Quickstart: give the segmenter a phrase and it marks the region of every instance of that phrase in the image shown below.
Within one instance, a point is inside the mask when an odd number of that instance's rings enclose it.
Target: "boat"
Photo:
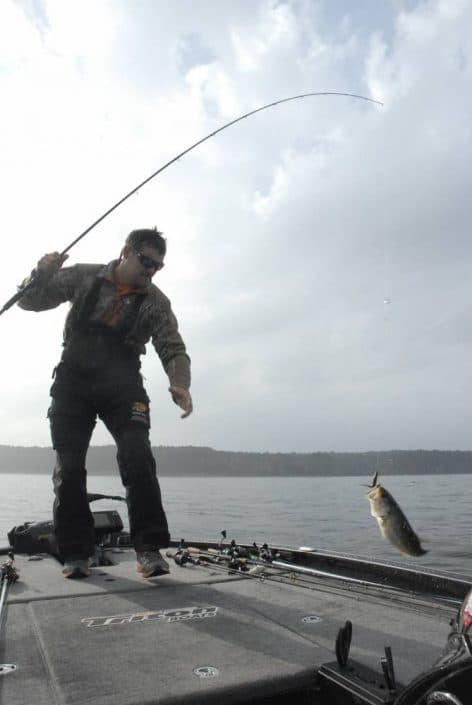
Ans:
[[[465,705],[472,704],[472,647],[469,633],[472,622],[471,577],[306,547],[239,544],[222,533],[220,542],[173,540],[167,550],[171,574],[146,581],[136,573],[134,551],[118,511],[94,511],[97,540],[95,566],[86,580],[64,580],[55,550],[52,522],[21,524],[9,533],[9,545],[1,549],[0,648],[0,704],[5,705],[237,705]]]

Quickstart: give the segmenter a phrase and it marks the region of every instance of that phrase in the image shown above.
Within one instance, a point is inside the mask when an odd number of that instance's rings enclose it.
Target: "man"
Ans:
[[[84,264],[61,268],[67,256],[54,253],[43,256],[38,263],[35,284],[19,299],[19,306],[25,310],[41,311],[53,308],[66,301],[72,302],[65,324],[62,357],[53,374],[52,401],[48,414],[56,460],[53,478],[55,496],[54,507],[54,526],[64,574],[68,578],[87,577],[95,543],[93,520],[87,499],[85,460],[97,415],[105,424],[117,444],[117,459],[127,499],[131,536],[137,555],[137,569],[146,578],[168,573],[170,568],[158,549],[167,546],[170,537],[149,439],[150,418],[149,399],[143,386],[139,358],[145,351],[145,344],[151,339],[169,379],[171,396],[184,412],[182,418],[187,417],[193,410],[190,392],[190,361],[168,298],[152,283],[152,278],[164,265],[166,241],[156,229],[133,230],[128,236],[119,258],[106,265]]]

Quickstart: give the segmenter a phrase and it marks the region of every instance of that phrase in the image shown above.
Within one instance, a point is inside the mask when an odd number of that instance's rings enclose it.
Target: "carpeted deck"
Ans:
[[[398,681],[405,683],[430,666],[442,650],[449,628],[448,609],[422,610],[420,605],[396,602],[392,597],[384,598],[322,585],[308,590],[295,580],[291,586],[234,576],[198,566],[179,567],[172,564],[170,575],[145,581],[135,573],[134,552],[126,550],[115,554],[118,565],[92,569],[92,576],[85,580],[67,580],[62,577],[59,564],[49,556],[35,562],[19,555],[16,560],[21,579],[10,588],[5,638],[0,647],[0,662],[16,665],[16,670],[0,677],[0,702],[5,705],[177,705],[244,703],[251,697],[270,696],[313,684],[317,667],[335,659],[334,645],[337,632],[348,618],[353,624],[352,658],[378,670],[384,646],[392,647]]]

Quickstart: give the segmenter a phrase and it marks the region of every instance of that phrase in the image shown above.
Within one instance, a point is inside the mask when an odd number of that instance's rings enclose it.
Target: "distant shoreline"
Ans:
[[[233,478],[241,478],[245,479],[256,478],[276,479],[279,478],[312,478],[355,477],[364,478],[367,476],[363,473],[353,474],[341,474],[337,472],[329,474],[276,474],[272,475],[258,474],[184,474],[157,471],[158,478],[168,477],[179,478],[212,478],[216,479]],[[471,470],[464,471],[448,472],[411,472],[385,473],[381,474],[391,477],[411,476],[412,477],[433,477],[459,475],[467,475],[472,474]],[[49,471],[45,470],[37,471],[12,471],[0,469],[0,475],[40,475],[51,476],[53,471],[52,467]],[[107,477],[115,475],[119,478],[119,471],[117,466],[116,471],[99,472],[101,471],[87,471],[87,476],[100,477]]]
[[[364,476],[370,479],[376,471],[380,476],[401,475],[459,475],[472,473],[472,451],[408,450],[375,451],[363,452],[264,453],[221,451],[206,447],[183,446],[179,447],[156,446],[152,448],[157,462],[158,475],[162,477],[239,477],[243,478],[258,477],[337,477]],[[29,447],[0,445],[0,474],[51,474],[55,461],[55,453],[51,447]],[[115,446],[90,446],[87,458],[87,470],[90,475],[114,475],[118,473]]]

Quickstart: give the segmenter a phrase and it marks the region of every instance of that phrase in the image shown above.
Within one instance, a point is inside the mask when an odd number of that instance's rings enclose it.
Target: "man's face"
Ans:
[[[128,246],[125,247],[123,251],[124,259],[122,265],[125,269],[129,282],[138,287],[144,287],[149,285],[155,273],[164,266],[164,256],[158,250],[151,246],[147,245],[143,245],[138,248],[134,249]]]

